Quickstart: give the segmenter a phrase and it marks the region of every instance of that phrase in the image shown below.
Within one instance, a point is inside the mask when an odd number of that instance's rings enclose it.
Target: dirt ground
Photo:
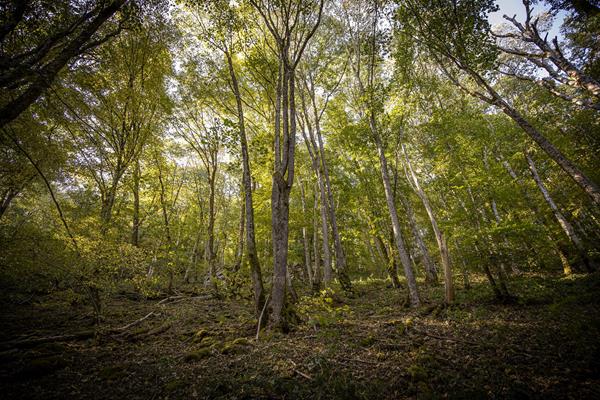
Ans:
[[[4,295],[0,318],[0,397],[7,399],[285,399],[474,399],[483,398],[512,399],[600,399],[600,274],[566,278],[531,275],[512,278],[511,288],[518,298],[514,304],[496,304],[484,281],[476,282],[471,290],[458,289],[456,305],[440,307],[443,287],[423,288],[424,305],[417,309],[404,308],[406,291],[389,288],[384,281],[372,279],[353,281],[356,293],[351,299],[338,292],[323,292],[319,297],[303,297],[295,307],[303,321],[288,334],[262,333],[258,341],[251,304],[241,299],[214,300],[197,293],[169,299],[137,300],[116,296],[104,305],[103,334],[95,338],[85,336],[94,328],[90,306],[71,306],[48,295],[19,304]],[[80,338],[33,343],[33,339],[80,333]],[[126,327],[133,322],[147,316],[142,322]]]

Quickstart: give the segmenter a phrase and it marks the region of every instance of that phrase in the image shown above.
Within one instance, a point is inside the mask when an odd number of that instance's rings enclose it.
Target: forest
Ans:
[[[600,391],[600,1],[585,0],[0,0],[0,398],[18,399],[599,399]]]

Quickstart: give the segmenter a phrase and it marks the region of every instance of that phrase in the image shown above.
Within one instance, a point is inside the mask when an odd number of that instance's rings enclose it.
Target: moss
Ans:
[[[192,362],[201,360],[210,356],[211,354],[211,349],[205,347],[188,353],[184,356],[184,361],[188,362]]]
[[[213,339],[205,329],[201,329],[195,333],[192,339],[192,342],[196,343],[200,343],[207,339]]]
[[[119,364],[117,365],[109,366],[102,369],[98,374],[102,379],[111,381],[120,379],[126,376],[127,365]]]
[[[427,379],[428,375],[427,370],[421,366],[417,364],[413,364],[406,369],[408,373],[414,381],[423,381]]]
[[[235,340],[223,343],[221,350],[221,354],[239,354],[244,352],[248,350],[248,347],[252,346],[249,340],[245,338],[237,338]]]
[[[206,336],[199,341],[197,343],[202,347],[210,347],[215,345],[219,343],[218,342],[215,338],[210,336]]]
[[[363,347],[369,347],[373,345],[377,340],[371,335],[367,336],[369,337],[363,338],[361,339],[360,344]]]
[[[253,344],[246,338],[237,338],[231,343],[234,345],[248,346],[252,346]]]
[[[166,383],[165,383],[163,387],[166,392],[173,392],[182,389],[186,386],[187,386],[187,382],[185,380],[179,379],[175,379]]]

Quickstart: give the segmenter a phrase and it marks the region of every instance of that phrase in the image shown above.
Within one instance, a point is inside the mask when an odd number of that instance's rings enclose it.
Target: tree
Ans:
[[[229,80],[228,82],[235,99],[235,116],[237,120],[237,126],[242,159],[242,180],[244,199],[244,208],[242,212],[245,217],[246,250],[250,267],[254,290],[255,310],[258,317],[262,309],[265,301],[261,268],[256,247],[254,213],[252,190],[252,179],[243,101],[235,65],[234,58],[244,45],[241,33],[246,27],[242,18],[244,10],[237,9],[227,1],[217,1],[204,4],[202,8],[209,20],[205,23],[200,15],[197,19],[202,27],[205,40],[215,49],[221,52],[225,56]],[[242,235],[240,235],[240,250],[243,245]],[[244,232],[242,224],[240,232]]]
[[[0,54],[0,86],[3,90],[2,103],[0,110],[0,128],[14,120],[46,92],[62,69],[71,61],[115,36],[121,31],[126,18],[110,23],[116,14],[129,0],[96,1],[75,6],[69,1],[61,1],[50,4],[37,1],[13,0],[2,9],[4,23],[0,29],[0,42],[2,50]],[[112,29],[100,29],[107,25],[113,25]]]
[[[369,128],[377,150],[387,206],[390,216],[396,248],[399,254],[408,286],[411,305],[417,307],[420,303],[417,286],[409,256],[405,246],[402,234],[388,169],[388,165],[383,140],[377,125],[376,114],[382,105],[376,103],[375,94],[375,89],[377,50],[376,40],[378,21],[378,5],[376,2],[374,12],[366,18],[363,14],[353,15],[352,19],[347,13],[347,22],[352,41],[350,50],[351,58],[351,65],[354,72],[355,80],[364,110],[367,115]],[[364,34],[365,24],[370,31],[367,35],[369,42],[367,68],[367,84],[364,83],[361,74],[361,63],[363,56],[361,50],[364,44],[360,42]]]
[[[600,190],[597,184],[593,181],[537,129],[512,105],[497,91],[485,76],[492,68],[497,52],[486,17],[487,13],[496,9],[492,0],[484,0],[453,2],[448,0],[431,6],[423,0],[409,0],[400,4],[397,15],[403,29],[425,46],[432,58],[450,80],[464,91],[490,105],[497,107],[508,116],[560,166],[580,187],[591,199],[594,204],[600,204]],[[447,10],[453,10],[453,18],[447,18]],[[449,38],[444,35],[448,32],[454,32]]]
[[[278,59],[279,67],[276,93],[274,131],[274,167],[272,185],[272,227],[274,272],[270,306],[271,310],[270,324],[274,328],[288,329],[283,313],[286,299],[286,287],[289,221],[289,198],[294,179],[294,159],[296,135],[296,69],[307,45],[319,26],[323,10],[324,0],[281,1],[249,0],[260,14],[275,43],[274,51]]]

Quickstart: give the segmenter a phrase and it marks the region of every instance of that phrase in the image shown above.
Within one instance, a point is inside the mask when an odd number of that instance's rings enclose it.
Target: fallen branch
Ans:
[[[310,375],[306,374],[295,368],[294,367],[293,371],[298,374],[309,380],[313,380],[313,379]],[[292,366],[297,367],[297,364],[292,360],[288,360],[294,365]]]
[[[266,299],[264,304],[260,315],[258,320],[256,336],[256,339],[258,342],[260,330],[264,313],[266,309],[270,297],[270,293],[269,293]]]
[[[148,318],[153,315],[159,315],[153,312],[150,312],[145,316],[124,326],[119,328],[116,328],[115,331],[123,331],[136,325],[137,325],[142,322]]]
[[[157,328],[148,331],[147,333],[139,334],[130,339],[135,340],[137,340],[145,338],[151,336],[160,334],[165,332],[171,328],[173,324],[169,323],[166,323]]]
[[[181,295],[177,295],[179,296],[170,296],[164,299],[160,300],[157,304],[158,305],[164,304],[169,302],[173,300],[179,299],[183,297],[185,297]]]
[[[77,340],[81,340],[95,337],[95,330],[90,330],[73,334],[65,335],[61,335],[38,338],[21,340],[17,340],[0,343],[0,348],[19,347],[28,347],[46,343],[55,342],[60,342]]]

